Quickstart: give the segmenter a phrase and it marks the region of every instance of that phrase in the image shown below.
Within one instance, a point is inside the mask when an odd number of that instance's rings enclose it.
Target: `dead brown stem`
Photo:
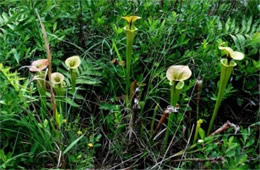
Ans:
[[[40,23],[43,36],[45,44],[45,46],[47,54],[48,64],[49,62],[48,69],[48,79],[51,80],[52,66],[52,61],[51,63],[52,57],[51,52],[49,47],[49,43],[47,37],[46,31],[44,26],[39,15],[37,11],[36,12],[36,13]],[[52,105],[53,115],[55,118],[56,110],[55,95],[51,84],[50,86],[51,102]]]
[[[168,106],[164,111],[158,124],[154,132],[153,133],[154,136],[160,128],[161,126],[169,115],[170,113],[179,112],[176,110],[180,109],[178,107],[174,108],[175,107]]]
[[[235,130],[235,135],[240,129],[240,127],[239,126],[234,124],[229,121],[228,121],[224,124],[218,129],[209,135],[212,136],[216,135],[222,132],[231,127],[233,127]]]
[[[156,134],[158,130],[159,130],[161,126],[164,122],[168,116],[169,114],[168,110],[166,109],[161,117],[161,118],[153,134]]]
[[[39,14],[37,10],[35,10],[40,23],[43,36],[45,44],[45,46],[47,54],[48,64],[49,62],[48,69],[48,77],[49,81],[51,80],[52,68],[52,57],[46,32],[45,28],[42,22]],[[57,155],[59,155],[58,158],[58,162],[57,167],[58,169],[61,165],[63,169],[65,166],[64,162],[64,158],[61,153],[61,138],[59,138],[58,145]],[[52,85],[50,82],[50,89],[51,99],[51,103],[52,107],[53,115],[54,120],[56,120],[56,109],[55,96]],[[59,127],[57,123],[58,122],[55,122],[56,126],[56,128],[59,132]]]

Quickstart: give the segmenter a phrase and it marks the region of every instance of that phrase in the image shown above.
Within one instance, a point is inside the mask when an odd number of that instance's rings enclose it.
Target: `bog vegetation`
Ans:
[[[236,0],[232,1],[212,0],[66,0],[1,0],[0,5],[0,154],[0,169],[39,169],[43,168],[76,169],[88,168],[113,169],[127,168],[134,169],[228,169],[259,169],[259,95],[260,3],[256,0]]]

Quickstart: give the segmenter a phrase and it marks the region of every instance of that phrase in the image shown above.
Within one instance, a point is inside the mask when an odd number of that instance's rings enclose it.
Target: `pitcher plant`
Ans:
[[[171,88],[170,95],[170,102],[171,106],[175,108],[177,103],[178,102],[181,91],[183,89],[184,85],[184,80],[186,80],[190,78],[192,74],[192,73],[188,66],[184,65],[174,65],[169,67],[166,73],[166,76],[169,81],[170,87]],[[173,125],[174,114],[169,114],[167,128],[163,144],[163,152],[165,151],[168,141],[169,136]]]
[[[126,68],[125,72],[126,76],[126,98],[125,96],[126,107],[130,107],[130,103],[129,100],[130,100],[129,96],[131,83],[130,79],[131,71],[131,60],[133,52],[133,45],[135,34],[135,33],[138,29],[134,26],[135,21],[139,19],[141,19],[141,17],[137,16],[129,16],[125,17],[121,17],[124,19],[129,23],[124,27],[124,29],[126,32]]]
[[[234,60],[241,60],[244,58],[244,54],[240,52],[236,51],[234,51],[229,47],[219,47],[219,49],[224,51],[226,55],[227,58],[221,59],[221,71],[220,80],[217,98],[213,114],[210,121],[209,127],[207,133],[209,135],[213,127],[214,122],[216,117],[222,100],[224,95],[225,90],[233,69],[237,64]]]
[[[66,66],[69,68],[70,74],[71,83],[72,89],[73,94],[75,91],[76,84],[77,74],[77,70],[81,63],[81,61],[79,57],[80,56],[74,56],[67,58],[65,61]]]

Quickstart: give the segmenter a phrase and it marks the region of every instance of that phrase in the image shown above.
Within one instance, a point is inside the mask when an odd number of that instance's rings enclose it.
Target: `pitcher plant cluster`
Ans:
[[[219,49],[224,51],[226,55],[227,58],[225,58],[220,60],[221,66],[221,71],[219,85],[218,93],[216,102],[212,116],[209,124],[208,131],[208,135],[209,135],[213,127],[214,123],[216,117],[222,100],[224,95],[225,89],[232,72],[233,68],[237,65],[235,61],[233,60],[241,60],[244,58],[244,54],[240,52],[236,51],[234,51],[229,47],[219,47]],[[166,73],[166,77],[170,82],[171,91],[170,96],[170,102],[173,107],[176,107],[176,103],[178,102],[181,90],[184,86],[184,80],[186,80],[191,77],[191,72],[188,66],[174,65],[169,68]],[[163,147],[163,151],[165,151],[170,133],[171,131],[173,119],[173,114],[170,114],[169,118],[168,119],[167,130],[165,135]],[[204,130],[201,127],[202,122],[203,124],[203,119],[198,119],[194,135],[193,143],[194,145],[197,141],[199,131],[204,134]]]
[[[63,102],[65,96],[68,89],[68,88],[65,82],[65,78],[63,74],[59,72],[55,72],[51,73],[51,80],[47,81],[47,69],[46,69],[50,63],[49,63],[48,59],[38,59],[40,60],[33,61],[30,67],[29,68],[30,72],[34,72],[34,80],[36,80],[36,85],[38,92],[40,96],[41,110],[42,115],[46,116],[47,112],[47,102],[46,98],[48,90],[48,86],[53,88],[55,92],[55,102],[57,106],[58,109],[56,110],[55,119],[59,127],[61,126],[63,120],[63,116],[62,115],[63,112],[62,107],[63,109],[62,100]],[[81,63],[79,56],[73,56],[66,59],[65,64],[67,67],[70,73],[71,91],[73,93],[75,92],[77,75],[78,75],[77,70]]]
[[[172,113],[168,111],[163,114],[161,119],[155,131],[156,132],[163,122],[168,117],[168,121],[165,135],[162,147],[162,151],[165,152],[168,142],[169,136],[173,133],[174,112],[178,112],[177,105],[178,100],[179,102],[180,95],[182,90],[185,85],[184,81],[190,78],[193,73],[187,65],[171,65],[166,72],[166,76],[169,81],[170,89],[170,101]],[[229,47],[220,47],[218,48],[226,54],[226,58],[220,60],[221,67],[221,71],[218,92],[216,103],[214,109],[209,125],[207,133],[209,135],[213,127],[214,123],[216,117],[222,100],[224,95],[225,90],[233,69],[237,65],[234,60],[241,60],[244,58],[244,54],[240,52],[234,50]],[[126,17],[121,17],[127,21],[127,25],[123,28],[126,32],[126,67],[125,71],[126,79],[126,91],[125,89],[126,95],[125,100],[127,108],[131,108],[131,100],[129,96],[131,83],[130,76],[131,78],[131,60],[133,52],[133,44],[136,30],[138,29],[134,25],[135,21],[141,18],[137,16],[130,16]],[[197,120],[198,119],[194,135],[193,143],[196,143],[197,141],[199,131],[205,131],[201,127],[203,120],[197,115]],[[152,130],[151,128],[151,134],[153,134]],[[197,113],[198,114],[198,106],[197,108]],[[154,125],[150,126],[154,128]],[[153,120],[155,117],[153,115]]]
[[[64,98],[66,97],[66,93],[70,90],[70,94],[75,94],[76,90],[76,85],[78,74],[78,69],[81,64],[81,60],[79,56],[71,56],[65,60],[65,64],[69,72],[70,88],[66,83],[64,75],[58,72],[51,73],[51,78],[47,82],[48,66],[51,64],[49,59],[40,59],[33,62],[29,68],[29,69],[34,75],[34,79],[36,82],[36,86],[40,97],[41,109],[42,116],[46,116],[48,108],[47,105],[48,87],[53,87],[55,94],[55,102],[57,106],[55,117],[56,122],[59,128],[62,123],[67,121],[67,119],[63,119]],[[171,65],[166,72],[166,77],[169,81],[170,93],[170,107],[165,111],[156,128],[156,130],[153,130],[155,120],[152,120],[151,135],[154,135],[165,121],[167,121],[166,130],[162,146],[162,151],[165,152],[169,142],[169,137],[173,134],[174,128],[174,122],[176,118],[174,113],[178,112],[178,102],[186,81],[192,76],[192,72],[188,65]],[[234,60],[241,60],[244,58],[244,54],[234,50],[229,47],[219,47],[219,49],[225,53],[226,57],[220,60],[221,68],[220,78],[216,103],[214,109],[206,135],[210,135],[222,100],[233,69],[237,64]],[[134,16],[121,17],[128,22],[124,28],[126,35],[126,58],[125,79],[126,83],[125,92],[125,105],[128,110],[131,110],[132,103],[131,94],[131,63],[133,52],[133,45],[136,32],[138,29],[133,24],[142,17]],[[199,130],[205,132],[201,127],[203,120],[199,118],[197,107],[197,123],[193,137],[193,145],[197,142]],[[158,106],[157,104],[157,108],[153,113],[157,112]],[[129,114],[133,114],[132,110]],[[153,119],[155,119],[155,115],[154,113]]]

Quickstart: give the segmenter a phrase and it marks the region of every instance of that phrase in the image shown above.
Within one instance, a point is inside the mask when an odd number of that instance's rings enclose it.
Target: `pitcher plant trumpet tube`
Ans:
[[[233,69],[237,64],[234,60],[241,60],[244,58],[244,54],[240,52],[236,51],[234,51],[229,47],[219,47],[219,49],[224,51],[227,57],[228,58],[222,59],[221,60],[221,70],[220,81],[217,98],[213,114],[210,121],[209,127],[207,133],[209,135],[213,127],[214,122],[216,117],[222,100],[224,95],[225,90]]]
[[[129,100],[130,100],[129,96],[131,83],[130,81],[131,69],[131,60],[133,52],[133,44],[135,35],[135,31],[139,30],[134,26],[134,22],[139,19],[141,19],[141,17],[137,16],[128,16],[126,17],[121,17],[124,19],[129,23],[124,27],[124,29],[126,32],[126,67],[125,74],[126,72],[126,98],[125,96],[126,106],[129,107],[130,107]]]
[[[47,71],[44,71],[44,69],[46,69],[48,67],[49,63],[48,59],[38,59],[40,60],[33,61],[31,65],[30,67],[29,65],[29,70],[30,72],[34,72],[36,73],[35,78],[37,82],[37,89],[39,93],[41,105],[41,112],[42,116],[45,116],[47,111],[46,100],[46,81]]]
[[[66,66],[69,68],[71,81],[72,91],[74,94],[76,85],[77,74],[77,70],[81,63],[81,61],[79,57],[80,56],[74,56],[67,58],[65,61]]]
[[[41,95],[45,96],[46,88],[46,75],[45,71],[42,71],[47,68],[49,64],[48,59],[38,59],[40,60],[33,61],[31,65],[30,67],[29,65],[29,70],[32,72],[36,72],[37,88],[40,94]]]
[[[199,131],[200,128],[202,123],[203,123],[203,120],[201,119],[200,118],[197,122],[196,128],[194,136],[193,144],[195,144],[196,143]]]
[[[62,97],[60,96],[64,96],[65,88],[64,76],[60,73],[58,72],[54,72],[56,73],[52,73],[52,77],[51,81],[52,85],[54,88],[57,96]]]
[[[60,121],[63,119],[61,113],[62,115],[62,108],[61,99],[64,97],[65,93],[65,86],[64,77],[61,73],[57,72],[53,73],[52,72],[51,79],[51,83],[55,91],[56,95],[56,102],[58,107],[59,113],[56,112],[56,120],[58,125],[61,126],[62,122]]]
[[[177,103],[178,102],[181,91],[183,89],[184,85],[184,80],[186,80],[190,78],[192,74],[192,73],[188,66],[182,65],[174,65],[170,67],[169,67],[166,73],[166,76],[169,81],[171,90],[170,95],[170,102],[171,106],[175,108]],[[163,144],[163,151],[164,153],[168,142],[168,140],[173,124],[174,115],[173,114],[169,114],[167,128]]]

